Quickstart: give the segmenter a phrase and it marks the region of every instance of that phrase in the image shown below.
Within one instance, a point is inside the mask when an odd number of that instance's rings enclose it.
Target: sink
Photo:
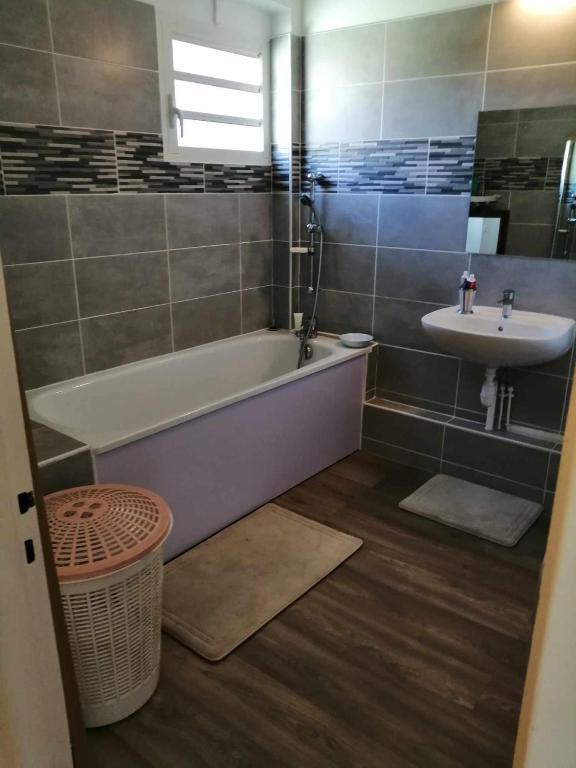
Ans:
[[[571,348],[575,322],[571,319],[553,315],[515,310],[510,318],[502,319],[502,309],[494,307],[476,306],[473,314],[458,314],[458,307],[443,308],[421,317],[422,326],[444,352],[493,368],[541,364],[559,358]]]

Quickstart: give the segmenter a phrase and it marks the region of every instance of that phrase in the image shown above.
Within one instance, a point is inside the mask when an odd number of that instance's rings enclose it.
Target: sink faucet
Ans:
[[[502,305],[502,318],[505,319],[511,317],[513,310],[515,298],[515,290],[511,289],[507,289],[503,291],[503,297],[498,303]]]

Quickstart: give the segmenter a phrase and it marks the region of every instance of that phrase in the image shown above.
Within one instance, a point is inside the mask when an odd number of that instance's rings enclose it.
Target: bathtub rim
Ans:
[[[364,348],[350,348],[344,346],[336,335],[320,333],[312,342],[328,342],[330,349],[329,355],[304,367],[268,380],[248,389],[241,390],[227,397],[131,432],[97,446],[78,434],[72,434],[59,424],[38,414],[34,404],[35,398],[45,393],[57,392],[59,387],[81,386],[106,375],[128,369],[144,368],[148,365],[205,349],[228,345],[230,342],[263,336],[270,337],[295,337],[291,331],[283,330],[273,331],[263,329],[192,347],[97,371],[26,391],[30,419],[63,434],[68,435],[82,442],[95,454],[102,454],[178,425],[221,409],[321,371],[363,356],[367,358],[376,345],[374,343]]]

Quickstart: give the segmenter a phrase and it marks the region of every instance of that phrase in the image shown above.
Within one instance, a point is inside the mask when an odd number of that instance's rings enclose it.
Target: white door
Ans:
[[[3,768],[72,768],[73,763],[60,667],[36,510],[33,506],[23,513],[20,508],[19,495],[32,491],[32,479],[14,353],[10,331],[4,284],[0,262],[0,763]]]

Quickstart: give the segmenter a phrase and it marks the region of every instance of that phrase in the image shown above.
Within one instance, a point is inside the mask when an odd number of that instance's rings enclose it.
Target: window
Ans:
[[[168,159],[181,161],[250,164],[264,164],[269,163],[266,78],[267,57],[264,51],[268,44],[252,50],[236,50],[212,41],[203,41],[178,34],[166,33],[164,37],[163,67],[166,104],[165,123],[165,154]]]

